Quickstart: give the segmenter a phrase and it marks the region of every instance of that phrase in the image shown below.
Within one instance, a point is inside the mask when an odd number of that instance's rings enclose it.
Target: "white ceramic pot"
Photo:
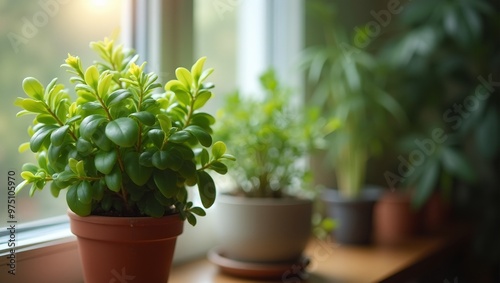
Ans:
[[[226,257],[240,261],[269,263],[276,262],[283,262],[297,260],[302,254],[311,235],[312,200],[290,198],[283,199],[246,198],[227,195],[218,196],[216,211],[217,224],[216,228],[220,251],[224,253]]]

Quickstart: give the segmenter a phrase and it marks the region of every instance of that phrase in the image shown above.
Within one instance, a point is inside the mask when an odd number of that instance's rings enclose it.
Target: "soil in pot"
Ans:
[[[397,192],[386,192],[379,200],[376,204],[374,210],[374,228],[375,242],[380,244],[391,245],[395,245],[404,243],[408,239],[415,233],[417,225],[416,219],[416,213],[411,206],[411,197],[407,193]]]
[[[72,232],[77,236],[79,249],[83,267],[85,283],[120,282],[137,282],[160,283],[168,282],[168,278],[177,236],[183,232],[183,222],[178,215],[172,215],[160,218],[144,217],[117,217],[95,216],[80,217],[72,212],[68,212]]]

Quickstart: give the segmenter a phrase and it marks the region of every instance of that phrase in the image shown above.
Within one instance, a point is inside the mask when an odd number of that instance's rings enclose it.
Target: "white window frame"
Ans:
[[[260,74],[269,67],[273,67],[284,84],[295,89],[299,94],[303,94],[304,84],[303,78],[295,64],[303,45],[303,13],[304,0],[213,0],[226,2],[230,5],[237,5],[239,13],[238,38],[238,88],[244,93],[260,93],[260,88],[256,81]],[[148,61],[147,69],[157,72],[163,82],[174,77],[172,70],[178,66],[190,66],[194,60],[193,27],[193,0],[126,0],[122,34],[123,43],[136,49],[142,60]],[[9,234],[5,226],[0,233],[0,282],[30,282],[49,283],[56,282],[79,283],[83,281],[75,237],[70,233],[68,217],[64,215],[31,223],[18,224],[16,234],[19,238],[16,242],[16,263],[19,271],[16,276],[8,275],[10,249],[7,244]],[[180,262],[201,256],[216,244],[214,232],[211,228],[215,220],[210,212],[195,228],[185,224],[185,232],[179,237],[174,260]],[[260,15],[260,21],[256,21],[255,15]]]

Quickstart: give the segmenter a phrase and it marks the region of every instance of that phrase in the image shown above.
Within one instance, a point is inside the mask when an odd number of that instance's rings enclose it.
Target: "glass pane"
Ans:
[[[20,173],[22,164],[28,162],[34,162],[34,155],[30,151],[20,154],[17,149],[20,144],[30,140],[26,130],[34,116],[16,118],[16,114],[20,109],[12,104],[17,96],[25,96],[21,86],[22,80],[28,76],[36,77],[46,86],[54,77],[58,77],[60,82],[65,84],[68,89],[72,89],[72,85],[68,82],[69,74],[59,67],[63,63],[68,53],[80,56],[87,65],[96,59],[89,49],[89,42],[96,41],[120,33],[121,12],[124,1],[120,0],[56,0],[20,1],[0,0],[0,91],[2,99],[0,115],[0,132],[2,143],[0,147],[0,171],[2,183],[0,193],[0,226],[6,226],[9,215],[7,211],[7,198],[8,194],[7,177],[9,172],[14,172],[17,184],[21,181]],[[67,208],[65,196],[61,194],[58,199],[53,198],[48,188],[42,191],[37,191],[34,198],[29,197],[29,188],[25,188],[16,198],[14,218],[21,223],[65,213]]]
[[[215,70],[209,79],[216,85],[214,97],[209,103],[209,110],[214,112],[221,104],[222,96],[236,90],[237,46],[237,24],[239,1],[216,1],[194,0],[194,27],[195,57],[207,56],[206,67],[213,67]]]

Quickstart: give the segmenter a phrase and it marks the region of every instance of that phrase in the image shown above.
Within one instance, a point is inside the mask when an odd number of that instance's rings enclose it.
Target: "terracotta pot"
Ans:
[[[399,192],[386,192],[381,198],[375,206],[374,213],[374,221],[375,239],[377,243],[391,245],[403,243],[415,233],[417,224],[416,221],[416,213],[411,206],[411,197],[407,194]]]
[[[308,200],[291,198],[287,199],[249,198],[226,195],[219,195],[215,212],[218,220],[216,229],[220,250],[229,258],[240,261],[247,262],[272,263],[293,261],[299,259],[311,235],[312,201]]]
[[[422,217],[421,222],[423,232],[428,233],[432,233],[442,229],[449,220],[451,215],[451,206],[449,202],[445,200],[441,193],[433,193],[423,207],[422,206],[421,217]]]
[[[70,218],[71,230],[77,237],[80,255],[83,267],[84,279],[85,283],[132,282],[165,283],[168,279],[171,264],[177,236],[183,232],[183,222],[177,214],[161,218],[141,217],[116,217],[94,216],[81,217],[71,212],[67,212]]]
[[[336,221],[337,225],[332,232],[333,236],[338,243],[343,244],[363,245],[372,243],[373,227],[373,209],[374,205],[380,196],[382,191],[378,188],[372,187],[367,187],[361,191],[360,196],[355,199],[347,199],[336,190],[328,189],[323,192],[323,200],[327,203],[328,216],[332,218]]]

